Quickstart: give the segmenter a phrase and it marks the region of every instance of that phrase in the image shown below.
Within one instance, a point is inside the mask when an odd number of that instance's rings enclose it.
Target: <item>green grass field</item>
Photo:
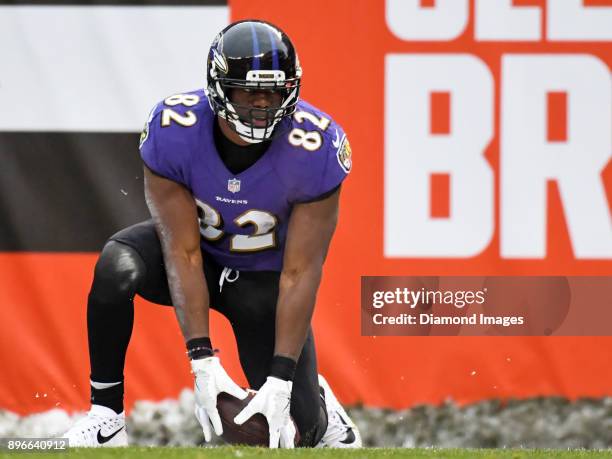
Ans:
[[[434,448],[430,449],[380,448],[365,448],[357,450],[311,449],[299,449],[291,451],[283,450],[271,450],[263,448],[241,447],[193,448],[169,448],[155,447],[151,448],[135,447],[127,448],[73,449],[65,453],[39,453],[54,459],[67,458],[102,459],[136,458],[157,459],[217,459],[280,458],[290,457],[303,458],[331,459],[342,458],[427,458],[447,458],[451,459],[464,458],[503,459],[544,458],[612,458],[612,450],[602,451],[574,450],[467,449],[442,449]],[[22,453],[7,452],[5,450],[0,454],[0,458],[31,457],[37,453],[26,452]]]

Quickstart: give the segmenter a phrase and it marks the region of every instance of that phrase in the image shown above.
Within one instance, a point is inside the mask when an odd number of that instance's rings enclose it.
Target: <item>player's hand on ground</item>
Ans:
[[[247,392],[241,388],[231,379],[222,366],[218,357],[208,357],[203,359],[192,360],[191,364],[195,379],[195,415],[202,427],[206,443],[211,440],[211,423],[216,435],[221,435],[223,431],[221,420],[217,408],[217,397],[220,392],[225,392],[240,399],[247,398]]]
[[[278,448],[280,441],[280,447],[285,448],[294,448],[294,441],[296,433],[295,426],[290,416],[290,405],[292,386],[292,382],[270,376],[251,401],[234,419],[235,424],[240,425],[247,421],[250,417],[257,413],[263,414],[267,420],[269,427],[269,448]]]

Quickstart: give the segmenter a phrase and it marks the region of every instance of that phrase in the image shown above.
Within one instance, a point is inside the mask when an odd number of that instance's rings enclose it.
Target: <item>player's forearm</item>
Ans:
[[[145,197],[159,237],[162,248],[170,293],[180,327],[186,341],[209,336],[208,313],[208,295],[202,267],[202,257],[200,249],[200,234],[197,222],[197,214],[195,202],[190,190],[177,183],[158,175],[145,166],[144,170],[145,184]]]
[[[192,338],[209,337],[209,294],[204,277],[202,266],[202,258],[199,250],[191,252],[168,250],[164,257],[170,293],[175,310],[177,319],[186,342]]]
[[[322,270],[320,266],[312,266],[302,270],[282,270],[279,286],[279,295],[277,303],[276,322],[275,355],[285,356],[297,361],[307,336],[315,304],[317,291],[320,283]]]

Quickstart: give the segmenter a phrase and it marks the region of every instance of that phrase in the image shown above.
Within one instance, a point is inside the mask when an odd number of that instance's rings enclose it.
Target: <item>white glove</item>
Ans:
[[[294,448],[294,441],[296,433],[295,425],[290,417],[290,405],[292,386],[292,382],[269,376],[264,384],[250,402],[234,419],[235,424],[241,425],[256,413],[262,413],[267,420],[269,427],[269,448],[278,448],[280,439],[280,446],[283,448]]]
[[[223,431],[221,420],[217,408],[217,395],[221,392],[225,392],[242,400],[247,397],[247,392],[238,386],[228,375],[222,366],[218,357],[209,357],[202,359],[192,360],[191,365],[195,378],[195,387],[194,391],[196,404],[195,409],[195,415],[202,427],[206,443],[211,440],[211,422],[216,435],[221,435]]]

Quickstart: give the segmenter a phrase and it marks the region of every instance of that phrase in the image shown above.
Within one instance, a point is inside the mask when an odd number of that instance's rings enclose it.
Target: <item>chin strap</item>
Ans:
[[[264,141],[269,139],[270,138],[254,139],[256,138],[247,137],[241,134],[237,131],[236,131],[241,139],[251,144],[255,144],[264,142]]]

